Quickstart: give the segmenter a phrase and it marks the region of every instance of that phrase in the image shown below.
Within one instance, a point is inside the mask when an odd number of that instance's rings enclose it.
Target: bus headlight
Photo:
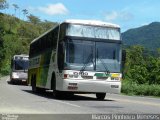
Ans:
[[[66,79],[68,78],[68,74],[64,74],[63,78]]]
[[[12,73],[12,78],[19,78],[19,77],[17,73]]]
[[[64,78],[63,76],[64,79],[73,78],[78,78],[78,75],[68,74],[64,74]]]
[[[111,74],[111,80],[120,80],[121,79],[121,75],[116,73],[115,74]]]

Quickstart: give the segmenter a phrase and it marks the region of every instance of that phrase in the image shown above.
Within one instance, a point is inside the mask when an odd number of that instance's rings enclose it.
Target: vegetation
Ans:
[[[123,73],[124,73],[124,79],[122,83],[122,92],[126,94],[135,95],[147,95],[160,96],[160,32],[159,34],[160,28],[160,22],[153,22],[153,23],[138,28],[132,29],[129,30],[123,33],[122,32],[122,37],[124,45],[124,49],[126,49],[127,54],[126,61]]]
[[[159,57],[155,57],[149,54],[147,54],[143,51],[145,50],[144,47],[140,46],[133,46],[131,47],[126,49],[127,54],[126,59],[125,65],[123,73],[124,73],[124,78],[122,86],[122,92],[127,94],[144,95],[153,95],[160,96],[160,53],[158,49],[157,52],[159,53]]]
[[[149,96],[160,96],[160,85],[154,84],[148,85],[150,84],[143,84],[131,83],[128,81],[123,81],[122,84],[122,93],[124,93],[128,95],[134,95]]]
[[[22,10],[24,17],[27,17],[27,21],[21,20],[20,19],[16,17],[16,13],[17,9],[19,9],[18,5],[14,4],[13,3],[14,11],[15,9],[14,15],[9,15],[2,13],[0,13],[0,74],[3,75],[9,74],[10,70],[10,61],[12,56],[16,54],[28,54],[30,42],[41,34],[45,32],[55,25],[56,23],[51,22],[47,21],[47,20],[43,22],[36,16],[29,14],[31,15],[28,15],[28,11],[25,9]],[[8,9],[7,8],[6,6],[9,4],[4,0],[0,0],[0,10]]]
[[[128,46],[135,45],[141,45],[148,49],[149,49],[154,52],[155,52],[157,48],[160,48],[160,33],[159,35],[160,27],[160,22],[155,22],[151,23],[151,24],[140,27],[139,28],[131,29],[127,31],[122,34],[122,38],[125,45],[130,45]]]
[[[8,8],[9,4],[5,1],[7,0],[0,0],[0,10],[2,10]]]

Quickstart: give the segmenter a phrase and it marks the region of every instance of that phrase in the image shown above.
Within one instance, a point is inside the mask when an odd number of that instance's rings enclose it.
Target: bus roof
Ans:
[[[103,26],[107,27],[120,28],[120,26],[116,24],[109,23],[101,21],[95,20],[82,20],[74,19],[76,20],[72,19],[71,20],[67,20],[62,23],[67,23],[78,24],[87,25],[91,25],[95,26],[93,25],[98,26]]]

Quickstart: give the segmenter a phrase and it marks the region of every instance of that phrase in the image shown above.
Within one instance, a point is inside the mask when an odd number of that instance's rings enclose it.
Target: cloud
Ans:
[[[33,11],[34,10],[35,11],[39,11],[48,15],[54,16],[55,15],[64,15],[68,14],[69,11],[68,10],[62,3],[58,3],[54,4],[48,4],[47,6],[34,8],[30,7],[30,10]]]
[[[105,15],[105,19],[108,21],[116,21],[117,20],[128,21],[132,20],[134,18],[133,14],[130,13],[126,11],[117,11],[119,12],[115,11],[111,11],[113,12],[106,12]]]
[[[118,13],[114,11],[112,12],[107,12],[105,18],[107,21],[112,21],[118,18]]]

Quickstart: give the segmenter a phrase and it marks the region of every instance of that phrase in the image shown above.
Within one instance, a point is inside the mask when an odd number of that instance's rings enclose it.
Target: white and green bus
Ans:
[[[117,25],[100,21],[84,20],[66,20],[48,31],[31,42],[30,46],[29,59],[30,59],[28,75],[29,77],[29,83],[32,87],[32,91],[37,91],[42,89],[46,89],[53,90],[54,96],[65,95],[64,93],[95,93],[97,98],[103,100],[105,97],[106,93],[113,93],[117,94],[120,93],[121,87],[121,76],[122,78],[121,69],[121,58],[122,50],[121,45],[122,41],[121,40],[120,27]]]

